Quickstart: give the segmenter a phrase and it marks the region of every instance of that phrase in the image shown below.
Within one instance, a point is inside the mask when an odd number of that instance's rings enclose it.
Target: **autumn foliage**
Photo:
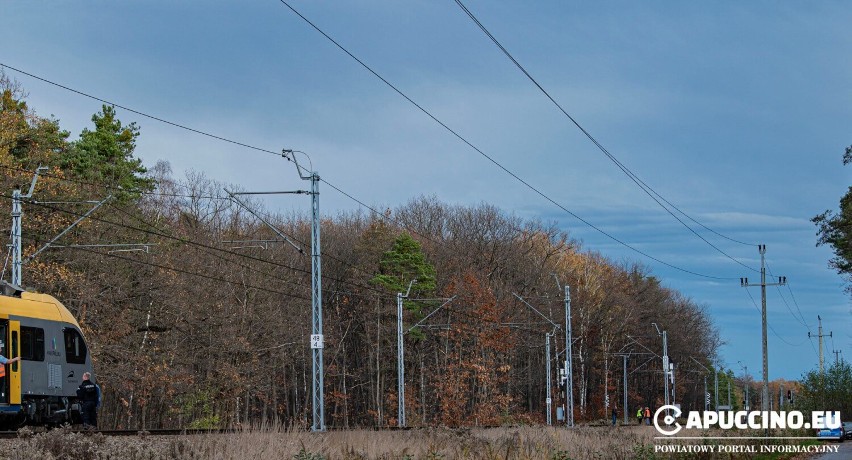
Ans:
[[[84,138],[73,140],[54,120],[42,118],[25,105],[23,92],[4,76],[0,112],[0,187],[7,206],[14,188],[27,189],[37,165],[49,167],[40,177],[32,200],[24,204],[24,256],[34,253],[92,206],[122,185],[122,192],[87,219],[24,267],[24,285],[60,298],[79,319],[94,359],[97,378],[105,391],[102,425],[123,428],[246,426],[260,421],[303,427],[311,425],[310,262],[249,213],[226,198],[222,185],[197,172],[176,178],[166,162],[145,170],[134,156],[135,138],[144,135],[144,126],[123,124],[112,107],[92,107],[97,113]],[[634,263],[617,263],[586,249],[555,225],[521,219],[490,205],[456,206],[420,196],[380,215],[357,211],[322,219],[326,422],[331,427],[386,426],[397,422],[396,295],[415,280],[404,310],[405,337],[406,407],[409,425],[472,426],[544,422],[547,397],[561,404],[556,371],[564,358],[564,335],[553,328],[564,323],[563,285],[571,286],[574,344],[573,370],[577,420],[602,418],[606,399],[621,401],[619,351],[661,345],[649,332],[651,321],[667,328],[671,358],[686,368],[693,357],[705,361],[714,356],[719,339],[704,307],[668,288],[645,267]],[[637,362],[628,382],[630,405],[657,405],[663,397],[659,361]],[[310,222],[306,215],[269,215],[269,221],[307,251],[310,246]],[[703,390],[701,374],[682,372],[677,390],[685,405],[699,403]],[[553,391],[546,395],[546,360],[552,363]],[[554,333],[552,356],[544,356],[545,334]],[[96,245],[135,243],[121,248]],[[526,298],[537,313],[514,296]],[[80,165],[101,169],[96,175]]]

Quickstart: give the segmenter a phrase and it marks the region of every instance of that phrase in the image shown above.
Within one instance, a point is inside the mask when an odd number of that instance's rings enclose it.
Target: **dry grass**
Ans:
[[[108,437],[98,434],[80,434],[61,429],[35,435],[23,431],[21,439],[0,441],[0,458],[27,460],[34,459],[75,459],[87,460],[110,459],[145,460],[166,459],[292,459],[296,460],[425,459],[513,459],[522,460],[531,459],[576,460],[605,459],[706,458],[693,455],[681,456],[655,455],[653,449],[655,430],[651,427],[578,427],[573,429],[532,427],[481,429],[450,429],[430,428],[405,431],[348,431],[313,433],[265,427],[232,434],[174,437],[143,436],[131,437]]]

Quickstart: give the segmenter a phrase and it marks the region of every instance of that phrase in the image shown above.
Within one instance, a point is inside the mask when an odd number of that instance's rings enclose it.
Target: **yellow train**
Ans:
[[[83,373],[93,369],[91,357],[78,323],[68,309],[60,302],[50,295],[27,292],[0,280],[0,354],[9,359],[20,356],[21,360],[5,365],[5,377],[0,378],[0,425],[9,428],[26,424],[51,425],[80,423],[80,407],[77,401],[76,390],[82,380]]]

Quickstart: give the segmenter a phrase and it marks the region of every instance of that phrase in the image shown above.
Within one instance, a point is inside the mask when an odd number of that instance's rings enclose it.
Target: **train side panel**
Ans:
[[[14,295],[0,295],[0,351],[9,359],[20,355],[22,361],[6,365],[7,377],[0,380],[0,423],[8,428],[24,424],[53,425],[78,422],[80,418],[76,392],[84,373],[93,369],[91,356],[76,319],[59,301],[48,295],[16,291]]]
[[[91,357],[81,333],[74,325],[54,321],[20,317],[12,317],[21,323],[21,354],[23,362],[21,369],[21,395],[36,395],[76,397],[76,389],[82,381],[82,373],[92,371]]]

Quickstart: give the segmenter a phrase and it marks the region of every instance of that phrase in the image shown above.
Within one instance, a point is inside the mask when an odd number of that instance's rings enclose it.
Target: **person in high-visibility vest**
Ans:
[[[5,377],[6,375],[6,370],[5,365],[20,361],[21,357],[16,357],[11,359],[7,359],[4,355],[0,355],[0,378]]]
[[[13,363],[17,361],[20,361],[21,357],[16,357],[11,359],[7,359],[4,355],[0,355],[0,395],[2,395],[2,401],[7,402],[5,391],[5,383],[3,379],[6,375],[6,364]]]
[[[637,422],[640,426],[642,424],[643,416],[643,412],[642,407],[639,407],[636,414]]]

